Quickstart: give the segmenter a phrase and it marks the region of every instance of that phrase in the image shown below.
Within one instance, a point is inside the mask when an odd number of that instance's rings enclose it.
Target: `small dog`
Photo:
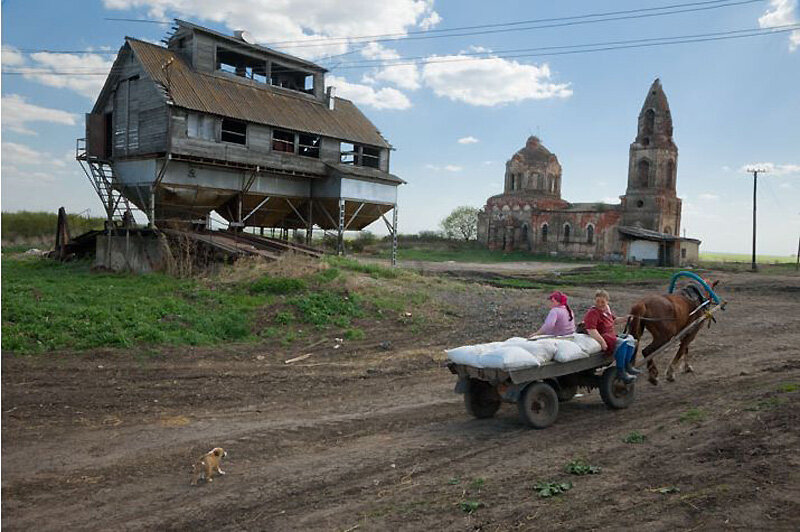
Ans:
[[[221,475],[225,475],[225,472],[221,470],[220,466],[222,458],[227,456],[227,452],[222,447],[216,447],[202,456],[193,466],[193,478],[192,485],[196,485],[200,478],[204,478],[207,483],[212,482],[212,478],[214,471]]]

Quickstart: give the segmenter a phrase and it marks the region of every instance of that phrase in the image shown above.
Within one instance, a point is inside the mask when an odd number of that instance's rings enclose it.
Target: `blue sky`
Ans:
[[[749,252],[751,234],[752,178],[741,169],[756,162],[772,170],[759,179],[759,253],[787,255],[796,252],[800,230],[800,30],[739,39],[540,57],[503,58],[506,50],[704,34],[787,25],[800,22],[797,0],[719,1],[724,7],[670,15],[558,27],[430,39],[413,39],[421,31],[687,4],[692,0],[526,2],[494,1],[373,0],[272,2],[251,0],[117,0],[62,2],[5,0],[2,9],[3,74],[2,79],[2,210],[55,210],[63,204],[70,212],[102,212],[99,202],[74,158],[75,139],[83,136],[83,113],[89,112],[104,77],[84,74],[106,71],[114,57],[101,52],[118,49],[126,35],[158,42],[169,28],[163,25],[103,20],[107,17],[166,19],[176,16],[223,31],[247,28],[260,43],[292,42],[275,48],[315,60],[331,69],[329,80],[340,96],[353,99],[394,146],[391,170],[409,183],[400,190],[399,221],[404,234],[434,228],[457,205],[483,206],[487,197],[502,191],[504,163],[534,133],[558,156],[563,168],[562,196],[569,201],[617,201],[626,187],[628,148],[636,133],[636,120],[649,85],[659,76],[671,106],[679,152],[677,188],[684,201],[682,225],[688,235],[703,239],[702,251]],[[354,68],[356,60],[437,56],[433,62],[389,67]],[[390,41],[348,40],[340,38],[390,33],[409,36]],[[484,60],[448,61],[446,57],[480,51]],[[91,50],[97,53],[53,54],[29,50]],[[338,41],[305,41],[333,36]],[[70,75],[47,75],[55,69]]]

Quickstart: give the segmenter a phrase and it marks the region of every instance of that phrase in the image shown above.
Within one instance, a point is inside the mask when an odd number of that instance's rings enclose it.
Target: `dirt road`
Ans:
[[[504,406],[493,420],[471,420],[452,389],[456,379],[442,365],[442,348],[525,333],[543,316],[540,292],[498,289],[477,285],[466,293],[438,293],[452,307],[452,321],[415,337],[398,329],[387,332],[389,346],[379,331],[370,331],[366,340],[334,349],[329,342],[311,349],[313,356],[288,366],[284,360],[305,350],[241,346],[224,349],[170,349],[157,354],[135,351],[14,358],[2,355],[2,526],[7,530],[122,529],[227,530],[424,530],[601,529],[605,530],[728,529],[796,530],[800,524],[800,389],[800,278],[727,274],[721,292],[732,303],[710,330],[701,332],[692,348],[695,374],[679,374],[677,383],[637,384],[637,401],[626,411],[606,410],[596,391],[563,404],[557,424],[543,431],[528,430],[518,421],[514,405]],[[199,487],[190,486],[190,464],[200,454],[217,445],[227,448],[226,475]],[[572,489],[557,497],[541,498],[533,488],[538,481],[572,481]],[[564,465],[578,456],[601,468],[600,474],[577,477],[564,473]],[[612,307],[622,311],[647,288],[612,289]],[[589,307],[590,289],[570,294],[579,313]],[[623,438],[635,430],[647,438],[641,444],[623,443]]]

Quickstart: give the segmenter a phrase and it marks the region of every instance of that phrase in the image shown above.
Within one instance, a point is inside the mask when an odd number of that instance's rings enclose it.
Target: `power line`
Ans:
[[[347,69],[371,68],[423,64],[429,64],[516,58],[584,54],[618,50],[726,40],[763,36],[776,35],[800,29],[800,23],[790,25],[764,29],[734,30],[723,32],[648,39],[639,39],[627,41],[613,41],[605,43],[582,44],[491,52],[492,56],[486,57],[472,57],[476,54],[485,54],[490,52],[476,52],[472,54],[463,54],[436,59],[424,58],[417,60],[405,60],[407,58],[372,64],[362,64],[358,62],[345,63],[338,68]],[[53,71],[32,68],[25,70],[12,70],[4,71],[3,75],[108,75],[109,71],[102,72],[78,71]],[[515,53],[520,51],[586,47],[595,46],[591,48],[540,53]]]
[[[280,46],[286,48],[301,48],[327,46],[339,44],[346,44],[366,40],[370,42],[387,42],[403,40],[414,40],[481,35],[541,29],[556,28],[625,20],[650,18],[685,13],[702,11],[755,3],[765,0],[740,0],[735,2],[722,3],[716,2],[712,5],[704,5],[700,7],[695,7],[655,13],[628,14],[619,16],[608,16],[604,18],[597,18],[599,15],[587,16],[581,18],[593,17],[593,20],[573,20],[551,24],[542,24],[531,26],[494,29],[488,29],[480,31],[466,31],[459,33],[431,35],[427,34],[406,36],[406,35],[382,38],[350,37],[328,38],[316,45],[309,40],[302,41],[267,43],[266,46]],[[521,22],[518,24],[523,24],[531,22]],[[701,2],[700,5],[708,2]],[[668,8],[659,8],[663,10]]]
[[[473,52],[460,52],[456,54],[443,54],[452,57],[473,57],[487,55],[484,59],[488,59],[508,57],[525,57],[516,55],[510,56],[503,54],[512,54],[522,52],[530,52],[552,50],[562,50],[570,48],[587,48],[605,46],[647,43],[660,44],[672,44],[666,41],[692,39],[730,35],[749,34],[741,36],[754,36],[779,32],[778,30],[792,31],[800,28],[800,23],[768,28],[756,28],[689,35],[680,35],[672,37],[653,37],[645,39],[632,39],[621,41],[611,41],[580,44],[571,44],[555,46],[542,46],[534,48],[520,48],[508,50],[504,50]],[[361,59],[341,63],[346,67],[356,68],[357,66],[372,67],[378,66],[383,67],[398,65],[418,64],[416,62],[426,63],[429,56],[412,56],[393,59]],[[590,52],[595,50],[577,50],[579,51]]]
[[[632,19],[646,18],[729,7],[766,1],[764,0],[707,0],[699,2],[693,2],[656,7],[596,13],[563,17],[536,19],[481,25],[465,26],[446,29],[416,30],[407,32],[343,37],[329,37],[303,40],[285,41],[277,41],[265,44],[265,46],[277,46],[282,45],[292,48],[327,46],[357,42],[378,42],[466,36],[513,31],[520,31],[551,28]],[[19,49],[19,53],[53,53],[74,54],[83,53],[110,54],[117,53],[111,51],[30,49]],[[442,33],[485,28],[494,28],[562,21],[569,22],[521,28],[511,28],[474,32],[467,32],[450,35]],[[114,18],[108,17],[104,20],[143,22],[166,24],[161,21],[142,19]],[[596,20],[583,20],[588,18],[609,17]],[[688,7],[691,9],[675,9]],[[660,13],[653,12],[671,10]]]

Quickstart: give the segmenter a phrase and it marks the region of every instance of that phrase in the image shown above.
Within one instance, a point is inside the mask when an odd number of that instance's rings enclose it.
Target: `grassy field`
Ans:
[[[140,345],[208,345],[229,342],[252,342],[268,338],[287,343],[324,329],[353,340],[364,336],[354,324],[356,320],[381,320],[404,310],[405,305],[419,304],[427,300],[427,293],[418,285],[431,282],[411,272],[402,272],[373,265],[363,265],[349,259],[331,258],[325,262],[279,263],[275,265],[242,262],[213,277],[198,279],[179,279],[163,274],[134,275],[91,272],[89,262],[60,263],[30,257],[4,256],[2,292],[2,349],[18,354],[28,354],[62,350],[71,351],[105,347],[130,347]]]
[[[40,246],[44,244],[53,245],[57,224],[58,217],[56,213],[19,211],[21,212],[2,212],[1,216],[2,224],[2,240],[3,250],[7,252],[23,251],[33,246]],[[68,213],[68,222],[72,236],[78,235],[90,230],[103,228],[104,218],[88,218]]]
[[[486,263],[519,262],[533,261],[538,262],[589,262],[562,256],[553,256],[546,254],[534,254],[522,251],[507,252],[493,251],[474,243],[452,242],[443,243],[406,245],[398,246],[398,260],[415,261],[448,262],[446,261],[461,262]],[[390,258],[390,250],[381,248],[376,255],[382,258]]]
[[[700,260],[703,262],[732,262],[751,263],[752,258],[751,254],[734,253],[700,252]],[[797,256],[756,255],[756,261],[760,264],[783,264],[787,263],[794,264],[797,260]]]

